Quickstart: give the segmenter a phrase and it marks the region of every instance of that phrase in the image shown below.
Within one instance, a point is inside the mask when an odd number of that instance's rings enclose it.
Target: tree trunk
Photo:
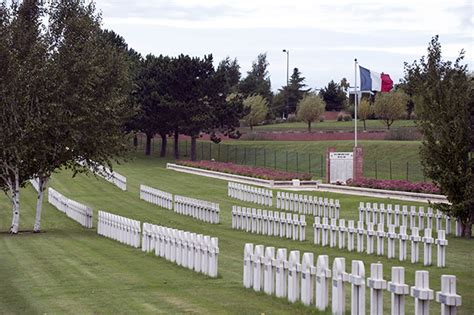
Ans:
[[[178,160],[180,158],[179,149],[179,132],[177,128],[174,132],[174,159]]]
[[[364,131],[366,131],[366,120],[365,119],[363,120],[364,126]]]
[[[466,238],[471,238],[472,236],[472,222],[469,222],[465,224],[462,224],[462,236]]]
[[[133,145],[135,148],[136,151],[138,144],[138,137],[136,133],[135,132],[133,139]]]
[[[153,137],[147,134],[146,137],[146,143],[145,154],[148,156],[152,155],[151,154],[151,141]]]
[[[249,126],[251,131],[253,131],[253,125],[251,125]]]
[[[40,176],[38,178],[38,184],[39,188],[37,200],[36,211],[34,230],[35,233],[40,232],[41,228],[41,217],[43,200],[44,192],[45,189],[48,181],[48,177]]]
[[[311,122],[308,122],[308,132],[311,133]]]
[[[197,137],[193,136],[191,138],[191,161],[196,161],[196,153],[197,141]]]
[[[160,157],[164,157],[166,156],[167,142],[167,137],[166,133],[162,133],[160,134],[161,138],[161,144]]]
[[[10,229],[10,233],[15,234],[17,234],[19,229],[20,217],[20,203],[19,176],[19,172],[18,168],[15,168],[14,181],[11,186],[12,188],[12,224]]]

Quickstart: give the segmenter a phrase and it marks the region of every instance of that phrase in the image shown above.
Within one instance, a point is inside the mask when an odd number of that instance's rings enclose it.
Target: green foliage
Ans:
[[[281,95],[284,99],[285,105],[283,112],[278,112],[279,115],[286,113],[286,115],[295,113],[297,109],[297,105],[303,97],[310,89],[303,89],[307,86],[304,84],[305,78],[301,76],[301,72],[297,69],[299,68],[294,68],[293,72],[290,78],[289,85],[283,87],[279,90]]]
[[[240,82],[239,87],[239,92],[243,94],[245,98],[252,95],[261,95],[269,102],[271,102],[273,95],[271,88],[271,83],[267,68],[268,68],[269,64],[267,58],[266,53],[258,54],[257,60],[252,63],[252,69],[247,72],[247,76]]]
[[[324,113],[326,105],[320,96],[312,94],[306,94],[303,98],[298,105],[297,115],[298,119],[303,121],[308,124],[308,132],[311,132],[311,123],[318,120]]]
[[[441,46],[436,35],[429,44],[427,57],[422,57],[419,61],[405,67],[406,77],[410,79],[410,85],[414,87],[414,95],[416,99],[416,112],[418,116],[418,125],[424,137],[421,153],[422,161],[426,174],[436,182],[453,206],[443,208],[449,214],[460,219],[464,228],[464,236],[471,237],[472,224],[474,220],[474,160],[468,156],[474,149],[472,117],[474,110],[474,81],[468,74],[467,65],[461,64],[465,55],[462,51],[454,63],[450,61],[444,61],[441,56]]]
[[[377,93],[375,100],[374,107],[374,112],[377,118],[381,119],[387,127],[388,130],[395,120],[401,119],[405,113],[406,105],[408,100],[408,96],[401,90],[397,90],[386,93]]]
[[[366,120],[373,114],[373,110],[371,105],[370,104],[366,99],[362,99],[360,103],[359,105],[358,103],[358,119],[362,120],[364,123],[364,130],[366,130]]]
[[[323,88],[319,93],[321,97],[322,97],[326,104],[326,111],[339,111],[343,109],[345,105],[347,98],[344,88],[340,85],[331,80],[326,87]]]
[[[253,126],[254,126],[262,122],[265,118],[268,112],[268,102],[260,95],[254,95],[246,98],[243,102],[244,106],[249,109],[249,112],[243,119],[249,127],[253,130]]]
[[[46,5],[39,1],[24,1],[18,6],[14,3],[9,11],[2,6],[0,53],[8,63],[2,65],[0,81],[2,119],[0,129],[2,183],[20,174],[20,184],[28,179],[36,176],[47,180],[53,172],[62,167],[68,167],[78,171],[86,170],[77,164],[77,160],[84,160],[90,164],[94,162],[111,165],[113,160],[126,153],[128,146],[124,125],[131,112],[126,100],[132,88],[122,39],[110,33],[104,33],[100,28],[100,17],[96,14],[94,5],[76,1],[54,1]]]
[[[276,119],[283,119],[286,107],[286,101],[287,103],[286,94],[282,92],[284,91],[278,90],[274,96],[273,95],[272,101],[270,105],[270,110],[269,108],[271,118]]]

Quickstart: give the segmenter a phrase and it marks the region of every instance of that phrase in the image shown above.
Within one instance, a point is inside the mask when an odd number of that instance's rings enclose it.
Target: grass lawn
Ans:
[[[447,252],[447,268],[423,267],[420,263],[414,265],[372,255],[360,254],[312,245],[312,218],[308,218],[307,242],[299,242],[231,230],[231,205],[244,203],[227,197],[227,182],[166,170],[164,160],[136,155],[134,159],[125,164],[117,166],[116,170],[127,177],[128,191],[124,192],[103,180],[84,175],[73,178],[68,170],[55,175],[49,184],[66,196],[93,207],[95,218],[99,209],[142,221],[219,237],[219,278],[211,279],[162,259],[97,235],[95,229],[88,231],[45,202],[43,221],[44,234],[23,233],[15,236],[0,233],[0,250],[1,254],[0,275],[3,290],[0,290],[0,313],[151,313],[242,314],[292,314],[317,313],[314,307],[307,307],[246,289],[242,287],[243,247],[248,242],[264,245],[329,255],[331,265],[334,257],[345,257],[347,267],[353,258],[365,261],[366,275],[370,274],[370,263],[381,261],[384,265],[384,278],[389,280],[391,266],[406,266],[406,283],[414,285],[414,272],[421,269],[430,271],[430,288],[440,290],[440,275],[453,274],[458,277],[457,290],[464,297],[460,314],[472,314],[474,310],[474,289],[472,265],[473,242],[450,237]],[[207,224],[139,200],[138,193],[139,184],[144,184],[173,193],[219,202],[221,209],[221,225]],[[342,207],[341,218],[356,219],[358,214],[356,209],[359,201],[390,202],[387,200],[325,193],[316,195],[340,199]],[[32,229],[36,196],[33,187],[29,186],[22,190],[21,230]],[[6,197],[0,197],[0,231],[7,231],[11,218],[10,205]],[[390,295],[384,292],[384,312],[390,313]],[[407,314],[413,313],[413,299],[407,298]],[[439,314],[439,304],[431,302],[432,314]],[[350,292],[347,285],[345,310],[349,310]]]
[[[256,126],[252,129],[255,131],[307,131],[307,124],[303,122],[289,122],[287,123],[273,124]],[[341,121],[330,120],[326,121],[312,123],[312,130],[340,130],[349,131],[354,130],[354,121]],[[366,120],[366,124],[367,130],[387,130],[386,125],[380,120]],[[406,127],[415,127],[415,122],[412,120],[397,120],[392,124],[391,129]],[[358,120],[358,130],[363,131],[363,121]],[[250,131],[250,127],[241,127],[240,130],[246,131]]]
[[[209,141],[198,141],[196,158],[206,160],[214,159],[220,161],[230,161],[238,164],[264,166],[283,170],[305,172],[311,173],[317,179],[325,178],[325,156],[327,147],[334,147],[339,151],[352,151],[353,141],[339,141],[224,141],[219,144],[215,144]],[[369,178],[388,179],[408,179],[412,181],[422,181],[427,180],[423,175],[419,154],[420,141],[384,141],[359,141],[359,145],[364,149],[364,175]],[[189,159],[190,147],[189,141],[180,141],[180,151],[183,159]],[[160,143],[160,139],[153,139],[153,154],[158,156]],[[173,146],[169,144],[168,155],[172,155]],[[141,141],[138,148],[140,152],[144,151],[143,144]]]

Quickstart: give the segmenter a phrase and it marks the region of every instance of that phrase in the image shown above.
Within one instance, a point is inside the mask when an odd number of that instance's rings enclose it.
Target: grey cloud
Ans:
[[[140,1],[132,2],[125,0],[108,1],[102,8],[107,11],[107,18],[117,18],[136,17],[154,19],[173,19],[195,21],[199,21],[213,19],[216,17],[236,17],[244,15],[248,13],[248,11],[244,9],[238,8],[228,5],[216,5],[211,7],[199,5],[191,6],[182,6],[171,1]]]

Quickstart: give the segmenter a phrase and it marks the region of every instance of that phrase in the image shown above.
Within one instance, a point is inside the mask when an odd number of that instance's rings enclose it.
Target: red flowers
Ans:
[[[421,193],[436,194],[441,194],[440,189],[435,185],[431,183],[419,182],[411,182],[404,180],[383,180],[373,179],[363,178],[365,179],[354,180],[350,179],[345,183],[349,186],[380,189],[402,191]]]
[[[192,161],[176,161],[177,164],[186,166],[195,167],[203,169],[239,175],[252,177],[269,180],[283,180],[285,181],[295,179],[305,180],[309,180],[312,178],[311,174],[305,173],[289,172],[271,169],[269,168],[239,165],[232,163],[219,162],[202,160],[194,162]]]

